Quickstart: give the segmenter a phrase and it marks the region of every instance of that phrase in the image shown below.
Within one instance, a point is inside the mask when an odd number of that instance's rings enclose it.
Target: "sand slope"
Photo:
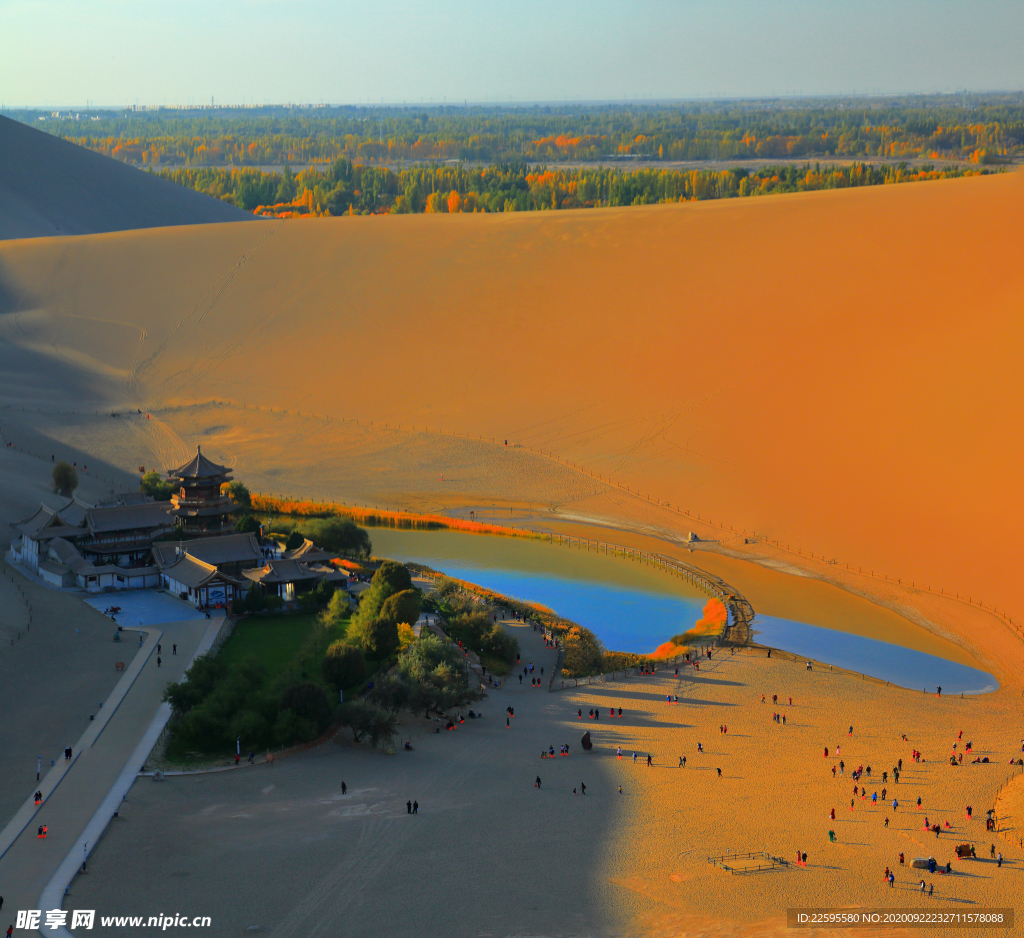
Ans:
[[[244,220],[252,217],[228,204],[143,173],[127,165],[5,117],[0,117],[0,239],[47,237],[155,227]]]
[[[692,522],[669,511],[653,512],[616,484],[847,563],[973,595],[1024,618],[1013,544],[1024,510],[1015,488],[1024,444],[1015,429],[1024,383],[1017,361],[1024,329],[1020,306],[1024,276],[1014,231],[1024,205],[1024,176],[1012,175],[690,205],[495,216],[408,216],[192,227],[0,245],[0,397],[48,411],[39,424],[128,468],[199,439],[253,485],[268,490],[433,508],[512,502],[683,537]],[[111,419],[88,430],[53,413],[60,407],[130,406],[160,416],[162,431]],[[551,453],[602,476],[595,480],[540,453]]]

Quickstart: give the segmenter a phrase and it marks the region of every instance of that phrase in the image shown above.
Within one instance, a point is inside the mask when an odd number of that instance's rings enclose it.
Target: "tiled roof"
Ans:
[[[304,539],[304,543],[299,547],[293,551],[287,552],[284,555],[285,559],[296,560],[304,563],[321,562],[327,562],[333,559],[335,554],[319,548],[309,539]]]
[[[132,530],[170,526],[173,521],[169,504],[165,502],[148,502],[140,505],[129,505],[89,509],[86,513],[86,520],[91,533],[102,533],[126,530]]]
[[[197,445],[197,454],[190,462],[176,469],[168,471],[168,479],[199,479],[214,478],[227,475],[230,471],[227,467],[214,463],[201,454],[201,448]]]
[[[210,537],[186,541],[170,541],[153,543],[153,555],[156,562],[161,568],[169,567],[178,561],[178,552],[182,551],[204,562],[215,565],[240,562],[261,561],[263,556],[255,535],[251,533],[245,533]]]
[[[233,584],[239,585],[242,581],[222,573],[213,565],[197,559],[185,553],[178,562],[169,567],[162,569],[162,574],[190,588],[195,588],[203,586],[215,579],[220,579]]]
[[[312,572],[304,565],[292,560],[272,560],[261,567],[243,571],[242,575],[255,582],[264,583],[290,583],[322,578],[322,574]]]

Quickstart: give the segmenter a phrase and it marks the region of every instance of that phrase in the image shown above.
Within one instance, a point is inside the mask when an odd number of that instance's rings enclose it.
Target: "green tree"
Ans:
[[[55,465],[52,472],[54,491],[62,496],[69,497],[78,486],[78,477],[77,472],[73,466],[62,460]]]
[[[388,587],[386,596],[413,588],[411,576],[405,565],[391,560],[384,560],[371,580],[371,587],[384,584]]]
[[[246,509],[251,508],[251,496],[249,490],[242,482],[235,480],[230,483],[228,490],[231,497],[236,504]]]
[[[419,620],[421,601],[420,591],[415,589],[405,589],[388,597],[384,602],[379,613],[380,618],[399,624],[413,625]]]
[[[170,500],[173,490],[172,484],[160,476],[155,470],[151,470],[142,477],[140,487],[140,491],[152,497],[158,501],[166,501]]]
[[[319,730],[325,727],[330,716],[331,706],[322,687],[311,682],[304,682],[293,685],[285,690],[281,697],[280,704],[282,710],[291,709],[298,717],[308,719],[314,723]]]
[[[277,188],[274,198],[274,202],[279,203],[284,203],[291,202],[294,198],[296,194],[296,184],[289,165],[285,164],[280,183]]]
[[[305,539],[302,533],[295,529],[289,536],[286,542],[286,550],[292,551],[295,550],[303,545]]]
[[[394,716],[375,704],[362,700],[346,702],[339,710],[339,720],[352,730],[356,743],[369,736],[374,745],[390,742],[393,738],[397,722]]]
[[[368,657],[378,661],[386,658],[398,648],[399,642],[397,623],[381,618],[375,618],[366,623],[362,631],[361,638],[362,646]]]
[[[361,650],[343,641],[336,641],[329,646],[321,664],[322,675],[325,681],[339,691],[358,685],[365,679],[367,670],[365,658]]]
[[[261,525],[258,519],[254,515],[248,514],[244,514],[235,524],[235,533],[259,533]]]
[[[350,520],[350,519],[335,518],[313,519],[301,525],[300,529],[304,535],[326,550],[333,551],[349,556],[368,558],[372,548],[368,532]]]

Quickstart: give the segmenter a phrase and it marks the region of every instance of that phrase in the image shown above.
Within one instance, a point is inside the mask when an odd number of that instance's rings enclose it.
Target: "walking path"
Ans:
[[[211,646],[223,621],[219,619],[164,623],[163,629],[145,628],[148,637],[128,672],[102,707],[103,719],[91,725],[73,750],[74,760],[51,769],[40,787],[46,797],[38,810],[31,797],[0,835],[0,893],[13,914],[19,909],[57,909],[66,887],[86,855],[91,852],[171,713],[161,700],[167,682],[179,680],[193,657]],[[44,823],[49,828],[46,839],[37,839],[36,828]],[[157,662],[156,643],[163,643],[160,666]],[[71,934],[47,928],[46,935]],[[172,655],[170,645],[177,644],[177,655]]]

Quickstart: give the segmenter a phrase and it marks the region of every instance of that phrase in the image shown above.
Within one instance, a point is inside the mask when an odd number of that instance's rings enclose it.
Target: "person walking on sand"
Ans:
[[[717,768],[717,777],[720,778],[722,777],[722,772],[721,768]]]
[[[535,787],[539,789],[541,788],[541,780],[539,776],[540,775],[538,775],[535,780]]]
[[[418,814],[418,801],[414,800],[413,805],[413,813],[414,815]]]
[[[650,754],[648,754],[647,757],[647,766],[650,767],[652,766],[652,758]]]
[[[697,744],[698,751],[699,753],[703,753],[703,749],[702,744],[703,743],[699,742]]]
[[[176,643],[172,644],[172,656],[177,654],[176,653]]]
[[[410,816],[412,813],[412,804],[411,800],[407,800],[407,812]]]
[[[632,757],[633,764],[636,764],[637,758],[637,754],[634,750]]]
[[[586,788],[585,783],[580,782],[582,783],[580,785],[581,795],[585,796],[586,792]]]
[[[686,761],[686,757],[684,756],[680,756],[679,759],[679,766],[677,767],[685,767]]]
[[[894,888],[894,882],[895,878],[894,875],[895,874],[890,871],[889,878],[889,884],[890,888]]]
[[[617,748],[617,757],[620,761],[622,757],[622,751],[621,746]]]

